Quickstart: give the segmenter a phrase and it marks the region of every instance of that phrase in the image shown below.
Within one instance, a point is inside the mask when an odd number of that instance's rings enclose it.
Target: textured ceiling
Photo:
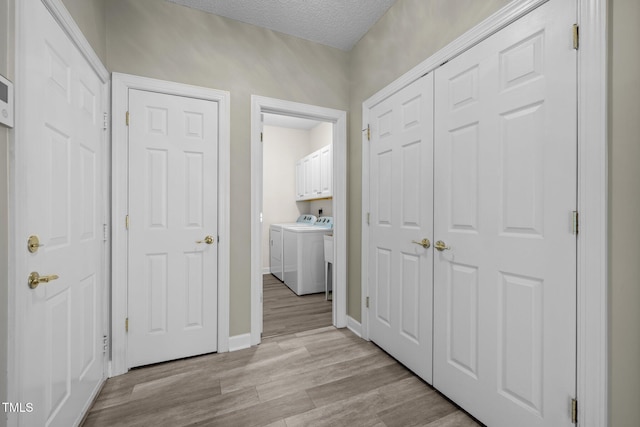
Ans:
[[[396,0],[168,0],[168,1],[287,34],[347,51],[366,33],[393,4]]]

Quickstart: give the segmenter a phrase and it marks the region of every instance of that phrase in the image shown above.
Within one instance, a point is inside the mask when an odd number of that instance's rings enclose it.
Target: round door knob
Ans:
[[[440,240],[439,240],[434,244],[434,248],[439,251],[450,250],[451,248],[445,244],[446,243]]]

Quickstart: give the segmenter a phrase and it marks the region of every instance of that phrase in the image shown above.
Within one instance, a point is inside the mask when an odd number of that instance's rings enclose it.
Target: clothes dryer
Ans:
[[[316,223],[317,217],[310,214],[305,214],[299,216],[295,223],[287,223],[271,224],[270,227],[269,245],[270,251],[270,272],[281,281],[284,281],[283,270],[283,227],[295,227],[310,226]]]

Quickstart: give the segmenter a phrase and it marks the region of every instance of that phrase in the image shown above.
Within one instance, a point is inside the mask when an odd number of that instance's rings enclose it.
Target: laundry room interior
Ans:
[[[264,114],[262,135],[263,151],[262,267],[264,304],[263,321],[263,337],[327,326],[331,326],[331,315],[333,256],[333,222],[332,153],[334,124],[311,119],[273,114]]]

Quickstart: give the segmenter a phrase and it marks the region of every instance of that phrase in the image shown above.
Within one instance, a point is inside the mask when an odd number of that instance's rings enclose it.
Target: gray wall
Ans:
[[[157,0],[109,0],[107,4],[107,65],[109,70],[225,90],[231,92],[231,232],[230,335],[247,334],[250,330],[250,99],[253,94],[318,105],[343,110],[348,110],[348,54],[342,51],[246,24]]]
[[[609,239],[610,257],[610,323],[609,327],[610,351],[610,418],[612,427],[632,427],[638,425],[640,394],[640,50],[637,45],[640,40],[640,2],[636,0],[610,0],[609,97],[609,207],[610,235]]]
[[[103,63],[106,63],[106,27],[105,8],[106,0],[62,0],[65,6],[73,17],[92,47]]]
[[[510,0],[430,0],[398,0],[370,31],[359,41],[351,52],[350,61],[350,131],[348,183],[349,189],[349,230],[348,249],[349,263],[348,314],[359,321],[361,317],[360,301],[361,297],[361,227],[362,209],[361,198],[362,152],[361,147],[362,105],[364,101],[497,10],[507,4]]]

